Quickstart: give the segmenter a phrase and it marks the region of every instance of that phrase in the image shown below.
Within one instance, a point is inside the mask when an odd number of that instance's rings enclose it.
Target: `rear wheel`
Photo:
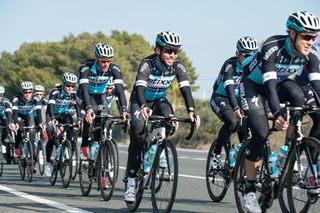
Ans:
[[[228,162],[228,151],[227,146],[225,143],[222,147],[221,158],[221,170],[212,169],[214,168],[212,164],[214,152],[217,143],[216,139],[212,144],[209,150],[208,157],[207,155],[206,170],[206,184],[209,195],[211,199],[215,202],[220,202],[224,197],[230,185],[231,180],[231,176],[230,169]]]
[[[83,196],[87,196],[90,192],[92,185],[94,174],[93,168],[93,164],[91,160],[80,160],[80,163],[79,168],[80,166],[79,173],[79,179],[81,192]]]
[[[151,191],[151,197],[153,209],[154,212],[170,212],[175,200],[176,193],[178,181],[178,161],[176,149],[171,140],[166,139],[168,140],[164,140],[162,144],[158,146],[158,150],[154,160],[153,166],[151,170],[152,174]]]
[[[311,192],[319,190],[314,180],[308,183],[308,179],[307,173],[312,172],[307,168],[311,168],[312,164],[316,164],[317,157],[320,152],[320,143],[317,139],[310,137],[305,137],[302,141],[299,147],[295,147],[292,153],[289,157],[289,168],[287,174],[287,195],[290,211],[291,212],[306,212],[310,209],[311,204],[316,202],[318,198],[318,194]],[[299,156],[301,164],[299,166],[296,153],[298,148]],[[294,168],[295,163],[298,168]],[[301,171],[302,176],[298,175]],[[299,172],[299,167],[302,169]]]
[[[119,172],[119,153],[117,143],[114,139],[111,139],[111,143],[112,143],[114,152],[115,160],[114,172],[115,176],[115,181],[116,183],[118,178]]]
[[[66,188],[69,186],[72,174],[72,146],[70,141],[69,140],[65,140],[62,145],[60,156],[60,166],[59,170],[62,182],[64,188]]]
[[[111,199],[114,190],[115,184],[115,160],[114,149],[113,144],[109,141],[108,141],[101,146],[99,159],[100,163],[99,174],[99,178],[98,176],[100,191],[103,198],[103,199],[107,201]]]

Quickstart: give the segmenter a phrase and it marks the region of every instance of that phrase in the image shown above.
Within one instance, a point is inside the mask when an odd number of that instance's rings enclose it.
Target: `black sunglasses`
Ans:
[[[176,55],[178,54],[179,50],[177,49],[167,48],[163,48],[163,52],[170,55],[173,53]]]
[[[310,41],[311,40],[315,41],[317,37],[317,35],[303,34],[301,34],[301,38],[306,41]]]
[[[75,87],[75,85],[73,84],[65,84],[66,87]]]

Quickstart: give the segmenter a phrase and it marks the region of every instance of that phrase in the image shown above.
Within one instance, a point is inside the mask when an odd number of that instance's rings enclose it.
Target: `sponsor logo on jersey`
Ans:
[[[263,58],[266,60],[270,59],[269,58],[272,54],[273,53],[279,49],[277,48],[279,47],[275,46],[271,48],[265,53],[265,54]]]
[[[144,62],[144,64],[140,66],[139,71],[140,72],[144,72],[148,66],[148,63]]]
[[[181,64],[180,63],[176,66],[179,68],[184,72],[186,72],[186,68]]]

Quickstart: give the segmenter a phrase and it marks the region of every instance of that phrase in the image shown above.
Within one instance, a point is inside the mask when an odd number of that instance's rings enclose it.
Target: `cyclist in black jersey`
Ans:
[[[33,86],[32,82],[28,81],[21,82],[21,94],[20,94],[13,98],[12,104],[13,118],[14,121],[18,130],[16,139],[15,144],[15,154],[14,152],[15,157],[19,157],[19,150],[18,148],[22,139],[22,127],[27,126],[35,126],[36,121],[38,125],[43,131],[44,127],[42,122],[42,118],[41,111],[42,106],[40,101],[37,97],[33,97],[32,94],[33,90]],[[31,133],[31,141],[35,135]],[[37,117],[34,116],[34,111],[36,111]],[[35,166],[34,171],[35,173]]]
[[[49,99],[47,109],[47,125],[48,141],[46,147],[46,157],[45,172],[46,176],[51,177],[52,173],[52,167],[50,159],[55,141],[54,135],[53,133],[53,129],[57,123],[66,124],[73,124],[73,117],[68,112],[70,105],[74,105],[77,113],[78,119],[80,115],[80,109],[75,100],[76,98],[76,92],[74,88],[78,80],[77,76],[72,73],[64,73],[61,77],[62,83],[63,84],[59,85],[52,89],[49,95]],[[73,128],[67,130],[67,137],[71,142]]]
[[[245,36],[240,38],[237,42],[236,47],[237,48],[236,55],[230,58],[225,61],[217,78],[215,82],[213,87],[213,91],[210,102],[211,107],[213,111],[219,118],[224,123],[220,130],[218,135],[216,147],[214,151],[213,162],[215,162],[213,165],[213,169],[221,169],[221,162],[220,155],[223,144],[227,142],[230,138],[232,133],[238,131],[238,135],[240,143],[246,137],[247,133],[247,128],[239,128],[239,122],[242,116],[238,102],[240,81],[242,77],[242,62],[248,57],[254,54],[258,47],[258,42],[253,38],[249,36]]]
[[[5,140],[9,132],[9,130],[14,131],[15,131],[15,126],[13,122],[12,115],[12,105],[9,99],[5,97],[4,98],[5,88],[2,86],[0,86],[0,125],[3,126],[8,126],[8,128],[4,128],[1,130],[0,131],[2,131],[2,138],[1,138],[3,145],[6,145]],[[10,150],[6,149],[6,153],[9,153],[9,151]]]
[[[41,113],[44,113],[45,112],[47,107],[48,101],[46,97],[44,97],[44,87],[41,85],[35,85],[33,91],[33,96],[36,96],[39,100],[40,101],[42,106]],[[34,114],[35,118],[37,115],[35,112]],[[45,116],[44,116],[41,118],[45,119]],[[46,121],[42,121],[40,122],[44,122]],[[37,121],[37,119],[34,120]],[[36,125],[38,125],[37,122]]]
[[[319,60],[314,53],[313,43],[318,31],[320,31],[320,21],[318,17],[311,13],[303,11],[292,13],[287,20],[287,25],[288,35],[278,36],[273,36],[267,39],[259,50],[248,62],[244,64],[244,76],[240,88],[240,94],[242,107],[247,114],[247,121],[252,133],[252,137],[246,152],[246,160],[245,164],[246,168],[246,193],[243,199],[243,206],[250,212],[262,212],[255,195],[255,182],[256,174],[262,154],[264,140],[267,136],[268,132],[268,122],[264,110],[262,101],[264,96],[267,98],[270,109],[273,114],[275,126],[278,130],[287,130],[288,125],[283,117],[280,113],[280,102],[289,101],[292,106],[302,106],[304,103],[304,94],[300,86],[290,78],[297,72],[303,69],[306,65],[309,70],[309,80],[311,84],[316,91],[320,91],[320,83]]]
[[[83,129],[81,149],[80,156],[83,159],[88,159],[89,146],[88,135],[89,127],[93,121],[94,115],[97,111],[98,105],[103,105],[104,98],[103,97],[106,88],[113,79],[115,87],[121,106],[121,113],[125,120],[127,117],[127,112],[126,99],[124,93],[123,81],[121,77],[120,71],[120,67],[112,62],[114,55],[114,49],[110,45],[103,43],[98,43],[94,49],[95,59],[89,60],[82,64],[79,69],[80,73],[80,78],[79,82],[80,84],[79,91],[83,100],[82,107],[86,112]],[[94,141],[99,141],[100,133],[96,132],[94,135]],[[100,119],[95,120],[95,125],[99,125]]]
[[[166,97],[166,93],[175,78],[177,78],[181,92],[185,102],[190,119],[194,121],[194,103],[191,91],[190,84],[185,66],[177,59],[179,49],[181,45],[181,39],[179,35],[166,31],[158,34],[156,38],[156,42],[155,53],[143,59],[140,64],[134,87],[131,95],[130,102],[131,123],[130,127],[131,141],[129,147],[128,163],[127,167],[128,175],[128,180],[127,189],[125,193],[125,200],[129,202],[135,202],[135,197],[136,173],[140,163],[140,154],[146,135],[142,134],[144,126],[144,120],[149,117],[152,113],[159,115],[164,115],[173,114],[173,109]],[[200,127],[200,119],[197,115],[196,122],[196,126]]]

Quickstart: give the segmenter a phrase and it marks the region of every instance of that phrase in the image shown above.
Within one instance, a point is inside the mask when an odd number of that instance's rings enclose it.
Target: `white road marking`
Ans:
[[[90,213],[92,212],[70,206],[57,202],[43,198],[25,193],[11,188],[0,185],[0,190],[5,191],[7,192],[23,198],[26,199],[30,200],[34,202],[39,203],[59,209],[69,212],[74,213]]]
[[[178,159],[187,159],[199,161],[206,161],[206,158],[199,158],[184,156],[178,156]],[[124,151],[119,151],[119,154],[128,154],[128,152]]]

